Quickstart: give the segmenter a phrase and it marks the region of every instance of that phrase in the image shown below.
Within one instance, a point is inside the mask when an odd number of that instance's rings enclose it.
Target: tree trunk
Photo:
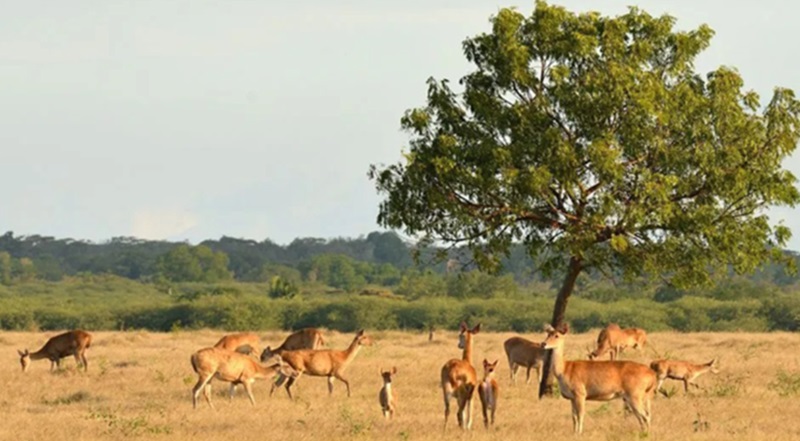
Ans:
[[[569,265],[562,284],[555,302],[551,325],[554,327],[560,326],[564,321],[567,304],[570,296],[574,289],[578,276],[583,269],[581,257],[576,256],[572,256],[569,261]],[[551,369],[551,365],[552,351],[548,350],[545,358],[539,391],[539,398],[552,391],[553,384],[550,373]]]

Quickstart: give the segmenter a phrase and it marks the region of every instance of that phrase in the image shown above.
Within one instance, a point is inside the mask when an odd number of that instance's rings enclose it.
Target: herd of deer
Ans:
[[[651,417],[651,401],[666,379],[682,380],[687,394],[690,384],[699,387],[694,381],[705,372],[717,373],[716,360],[701,364],[672,360],[655,360],[648,366],[631,361],[616,360],[625,348],[642,349],[646,343],[646,332],[637,328],[623,329],[611,323],[599,333],[596,349],[589,354],[589,360],[564,360],[564,346],[569,327],[565,324],[557,328],[546,326],[547,336],[543,342],[537,343],[518,337],[512,337],[504,342],[512,384],[516,384],[516,375],[520,367],[527,368],[526,383],[530,382],[531,369],[535,369],[539,382],[548,351],[552,351],[551,370],[558,382],[561,395],[572,402],[573,430],[582,434],[586,400],[606,401],[621,397],[627,409],[635,415],[643,431],[649,431]],[[252,385],[256,379],[274,380],[270,393],[284,384],[288,395],[292,398],[291,388],[302,375],[327,377],[329,394],[333,392],[334,378],[344,383],[350,397],[350,385],[344,374],[362,346],[371,345],[372,341],[361,329],[346,350],[320,349],[324,344],[322,333],[315,328],[306,328],[292,334],[277,348],[266,347],[256,359],[260,343],[258,335],[249,332],[223,336],[213,347],[201,349],[190,356],[191,364],[199,379],[192,390],[194,408],[202,392],[211,409],[211,380],[215,378],[230,384],[229,396],[233,398],[236,386],[242,384],[253,406]],[[494,423],[500,388],[494,375],[499,361],[483,360],[484,373],[480,383],[472,361],[474,336],[480,332],[481,324],[471,328],[461,322],[458,343],[463,357],[449,360],[441,369],[441,385],[445,404],[444,425],[445,430],[449,418],[451,398],[456,398],[458,425],[464,429],[471,429],[474,396],[477,389],[486,428]],[[51,361],[51,371],[59,366],[62,358],[73,356],[78,364],[89,369],[85,353],[92,343],[92,335],[79,329],[51,337],[38,352],[18,351],[23,372],[27,371],[32,360],[47,359]],[[392,380],[398,369],[380,370],[383,384],[378,396],[383,416],[393,418],[397,404],[397,396],[392,387]],[[610,361],[595,361],[607,352],[610,356]]]

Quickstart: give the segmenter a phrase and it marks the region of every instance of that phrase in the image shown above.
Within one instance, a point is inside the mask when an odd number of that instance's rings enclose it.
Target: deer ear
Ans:
[[[397,373],[397,368],[395,367],[393,367],[391,372],[392,372],[393,375]]]
[[[484,367],[489,366],[487,365],[491,365],[490,364],[487,359],[484,359],[483,362]]]
[[[25,356],[25,353],[20,350],[17,350],[18,354],[22,357]]]
[[[551,324],[547,323],[544,326],[544,331],[547,333],[551,333],[555,331],[555,330]]]
[[[364,335],[364,329],[362,329],[357,332],[356,336],[360,337]]]
[[[499,361],[500,360],[496,360],[491,364],[495,367],[496,367]]]
[[[463,332],[467,330],[467,326],[466,322],[462,321],[460,325],[460,331]]]
[[[474,334],[476,334],[480,332],[481,324],[482,323],[478,323],[472,330],[471,332]]]
[[[569,327],[568,323],[564,322],[565,323],[562,323],[558,330],[559,332],[563,334],[567,334],[569,331]]]

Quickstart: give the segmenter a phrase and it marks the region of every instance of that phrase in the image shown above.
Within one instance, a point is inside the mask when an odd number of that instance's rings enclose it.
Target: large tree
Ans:
[[[592,269],[619,276],[657,275],[677,286],[701,285],[728,268],[743,274],[772,258],[779,259],[791,232],[785,226],[769,223],[767,208],[798,203],[794,176],[782,167],[782,161],[794,151],[798,138],[800,105],[791,90],[778,88],[763,108],[757,94],[743,88],[743,80],[734,68],[721,67],[703,76],[695,71],[694,60],[709,44],[714,32],[705,24],[691,31],[676,31],[673,16],[654,17],[636,8],[613,18],[594,12],[578,14],[539,1],[529,18],[513,9],[503,9],[490,19],[492,30],[463,41],[464,55],[475,68],[461,79],[458,91],[446,80],[428,80],[427,106],[408,110],[400,121],[411,138],[402,162],[371,167],[370,175],[383,199],[377,222],[425,241],[469,246],[478,264],[493,269],[514,243],[521,243],[546,272],[558,269],[564,277],[553,309],[552,326],[560,326],[579,273]]]

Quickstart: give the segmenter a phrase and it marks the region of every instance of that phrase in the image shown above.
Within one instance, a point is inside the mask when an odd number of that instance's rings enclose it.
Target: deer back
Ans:
[[[647,366],[638,363],[626,361],[594,361],[579,360],[566,362],[563,378],[564,385],[570,395],[576,390],[581,389],[586,391],[587,399],[602,400],[608,400],[620,395],[636,395],[654,390],[656,383],[656,373]]]
[[[214,346],[214,347],[248,354],[252,352],[257,351],[260,345],[260,340],[257,334],[249,332],[241,333],[226,335],[221,338]]]
[[[52,358],[58,358],[67,356],[73,354],[76,350],[80,352],[90,347],[92,339],[91,334],[81,330],[74,330],[60,334],[49,339],[41,349],[37,352]]]

